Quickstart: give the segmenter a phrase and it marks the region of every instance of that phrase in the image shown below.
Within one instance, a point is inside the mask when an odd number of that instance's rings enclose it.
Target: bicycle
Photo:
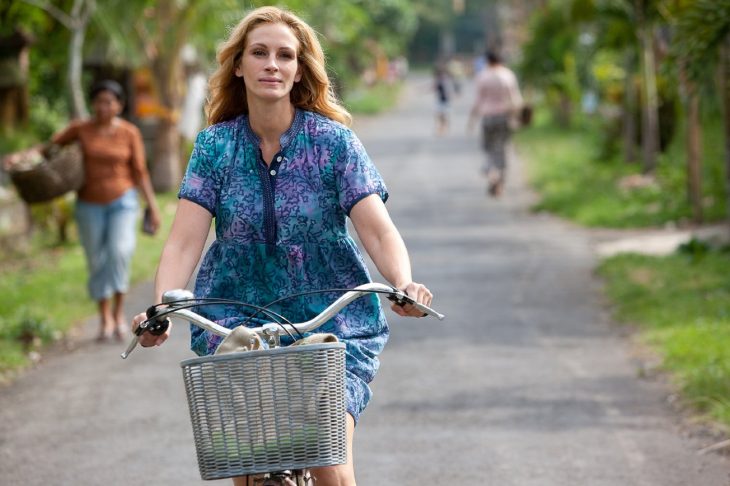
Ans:
[[[312,345],[312,333],[354,300],[371,293],[384,294],[398,305],[412,304],[425,314],[443,320],[445,316],[415,301],[398,289],[379,283],[370,283],[350,289],[333,289],[346,292],[311,320],[294,324],[267,308],[223,299],[197,299],[187,290],[166,291],[161,303],[146,310],[148,319],[139,326],[131,342],[121,356],[126,359],[137,345],[139,336],[146,332],[160,335],[165,332],[172,317],[181,318],[224,338],[219,347],[234,348],[232,352],[188,359],[181,362],[200,474],[203,480],[248,476],[257,484],[265,486],[311,486],[314,482],[307,468],[342,464],[346,463],[345,343],[324,340]],[[238,305],[251,308],[273,320],[261,326],[250,328],[242,326],[230,330],[190,310],[194,307],[214,304]],[[283,334],[296,342],[282,347]]]

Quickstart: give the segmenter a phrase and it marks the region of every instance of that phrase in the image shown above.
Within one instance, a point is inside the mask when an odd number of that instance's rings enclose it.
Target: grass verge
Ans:
[[[534,209],[548,211],[585,226],[598,227],[627,228],[661,226],[668,224],[680,225],[690,220],[691,212],[686,193],[686,174],[684,150],[680,127],[672,145],[660,156],[654,182],[643,187],[627,187],[620,182],[641,172],[640,165],[623,162],[618,155],[609,156],[601,154],[602,136],[595,121],[587,120],[578,127],[569,129],[559,128],[541,118],[534,126],[517,134],[516,139],[518,150],[528,162],[527,171],[530,182],[540,194],[541,200]],[[722,128],[719,118],[715,117],[707,120],[703,127],[703,195],[705,221],[717,221],[726,217]]]
[[[605,279],[607,292],[614,304],[617,318],[635,325],[640,329],[640,339],[657,351],[663,360],[662,367],[669,372],[687,400],[701,412],[730,427],[730,275],[727,271],[730,266],[730,252],[726,249],[695,252],[680,251],[667,257],[657,257],[628,254],[612,257],[600,263],[599,274]]]
[[[730,250],[712,250],[697,241],[674,254],[664,257],[624,254],[604,260],[597,271],[606,283],[606,291],[614,307],[617,320],[636,326],[638,339],[656,352],[661,359],[661,367],[669,373],[685,399],[701,413],[726,426],[730,426],[730,273]],[[528,177],[542,198],[534,209],[548,211],[585,226],[596,227],[631,228],[681,224],[690,219],[691,212],[686,195],[686,175],[682,128],[678,128],[673,144],[660,156],[654,184],[630,189],[620,186],[621,179],[640,173],[640,165],[623,163],[618,155],[600,154],[604,140],[597,124],[589,120],[572,129],[561,129],[538,117],[535,126],[516,135],[518,150],[526,159]],[[703,161],[704,209],[707,222],[726,218],[723,157],[722,127],[719,119],[710,117],[703,125]]]
[[[15,255],[12,262],[3,261],[0,273],[0,295],[4,296],[5,303],[0,308],[0,373],[5,373],[28,365],[42,346],[60,337],[83,319],[96,313],[96,305],[89,297],[86,289],[87,273],[83,250],[76,240],[75,231],[71,231],[71,241],[65,245],[49,247],[46,241],[47,235],[39,234],[33,247],[25,255]],[[175,211],[176,194],[157,195],[163,215],[163,225],[155,238],[139,234],[136,251],[132,262],[131,277],[133,284],[153,277],[161,250]]]
[[[378,83],[370,87],[358,89],[354,90],[345,97],[344,104],[349,111],[354,114],[373,115],[383,112],[393,107],[397,102],[400,91],[400,84]]]

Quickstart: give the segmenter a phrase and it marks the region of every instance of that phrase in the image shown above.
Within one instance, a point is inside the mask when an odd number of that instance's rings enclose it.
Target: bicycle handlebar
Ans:
[[[341,296],[319,314],[311,320],[300,323],[285,324],[281,323],[269,323],[259,327],[249,329],[263,338],[274,328],[282,329],[286,332],[296,332],[301,334],[315,330],[333,317],[348,304],[362,296],[371,293],[386,293],[389,299],[399,305],[411,304],[425,314],[443,320],[445,316],[426,306],[415,301],[402,291],[391,286],[379,283],[368,283],[354,288]],[[201,328],[222,337],[228,336],[232,331],[198,314],[187,309],[175,309],[174,304],[170,304],[173,310],[164,312],[166,316],[186,319]],[[166,292],[163,296],[162,303],[172,303],[194,298],[193,294],[186,290],[179,289]],[[135,335],[126,349],[120,356],[125,360],[138,344],[138,336]],[[155,317],[147,315],[152,319]]]

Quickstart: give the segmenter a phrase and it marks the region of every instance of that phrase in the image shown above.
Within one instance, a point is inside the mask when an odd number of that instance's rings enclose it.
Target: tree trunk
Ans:
[[[71,117],[74,119],[88,116],[88,112],[84,96],[84,90],[82,86],[83,48],[87,23],[84,21],[78,21],[71,30],[71,41],[69,45],[69,61],[67,74],[71,101]]]
[[[153,149],[153,159],[150,165],[150,177],[154,188],[156,192],[165,192],[170,191],[178,187],[182,175],[180,153],[180,148],[181,138],[177,128],[177,124],[166,118],[161,118],[157,127]]]
[[[89,20],[96,8],[96,0],[74,0],[71,10],[68,14],[50,2],[43,2],[36,0],[23,0],[29,4],[41,8],[71,31],[71,40],[69,44],[69,55],[67,73],[71,114],[72,118],[88,117],[82,84],[83,50],[85,35]]]
[[[182,177],[182,172],[180,155],[181,137],[177,127],[177,118],[179,114],[182,97],[181,81],[184,77],[179,59],[179,52],[179,48],[163,58],[157,58],[153,63],[153,71],[159,91],[161,104],[166,108],[166,113],[160,117],[156,135],[150,173],[153,186],[157,192],[165,192],[176,188],[179,184]]]
[[[701,136],[699,96],[695,86],[688,86],[687,113],[686,119],[687,127],[687,138],[686,142],[687,156],[688,195],[690,204],[692,209],[693,221],[700,224],[703,220],[702,195],[701,158]]]
[[[622,131],[624,158],[625,162],[634,163],[637,161],[637,144],[636,146],[637,134],[636,120],[635,116],[637,100],[636,89],[634,82],[634,75],[635,59],[633,53],[628,52],[625,58],[625,69],[626,75],[622,108]]]
[[[71,101],[70,106],[72,119],[83,118],[89,115],[85,102],[84,93],[81,80],[82,76],[82,66],[83,62],[82,51],[86,29],[76,28],[72,30],[71,41],[69,45],[69,49],[68,82]]]
[[[652,174],[656,168],[656,162],[659,145],[658,102],[655,59],[653,45],[653,33],[651,27],[643,22],[640,26],[640,35],[643,63],[643,90],[642,121],[642,147],[644,168],[643,173]]]
[[[27,124],[29,120],[29,94],[28,90],[29,68],[29,47],[34,40],[31,36],[20,30],[16,29],[13,34],[0,38],[0,62],[3,66],[3,70],[0,74],[2,80],[0,88],[0,133],[10,134],[14,130]]]
[[[153,44],[151,51],[157,54],[150,59],[152,71],[159,94],[160,102],[166,111],[160,116],[153,151],[153,158],[150,162],[150,171],[153,187],[159,192],[172,190],[178,186],[182,177],[181,154],[181,136],[177,127],[185,86],[185,78],[180,56],[181,50],[189,38],[187,28],[192,20],[198,13],[199,2],[192,1],[182,4],[173,0],[157,1],[156,14],[161,22],[158,28],[159,37],[150,40]]]
[[[556,89],[557,99],[557,103],[555,103],[552,110],[553,112],[553,117],[560,127],[567,128],[571,126],[572,120],[572,101],[569,95],[562,90],[558,91]]]
[[[680,59],[678,75],[681,95],[685,110],[686,139],[687,185],[687,192],[688,202],[692,210],[692,220],[697,223],[701,223],[703,219],[701,151],[700,99],[697,82],[689,78],[687,71],[687,59]]]
[[[725,166],[727,210],[726,218],[730,219],[730,33],[725,36],[721,51],[720,75],[721,83],[721,98],[724,110],[723,110],[725,141]]]

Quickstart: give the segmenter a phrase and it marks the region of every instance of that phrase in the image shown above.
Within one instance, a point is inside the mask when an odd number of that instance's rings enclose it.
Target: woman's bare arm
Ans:
[[[352,208],[350,216],[359,237],[368,254],[372,259],[381,275],[395,287],[406,292],[410,297],[425,305],[430,306],[432,297],[431,292],[423,285],[412,281],[411,266],[407,250],[404,241],[391,219],[384,204],[378,195],[374,194],[361,200]],[[417,316],[422,315],[418,310],[410,306],[402,307],[394,305],[393,310],[400,315]]]
[[[170,233],[162,252],[155,280],[155,301],[160,302],[163,293],[168,290],[177,289],[186,287],[199,261],[207,239],[212,219],[212,215],[205,208],[185,199],[180,199]],[[145,346],[160,345],[166,340],[169,332],[157,337],[146,332],[140,338],[140,345]],[[134,320],[135,327],[139,325],[145,318],[144,314],[138,314]]]

